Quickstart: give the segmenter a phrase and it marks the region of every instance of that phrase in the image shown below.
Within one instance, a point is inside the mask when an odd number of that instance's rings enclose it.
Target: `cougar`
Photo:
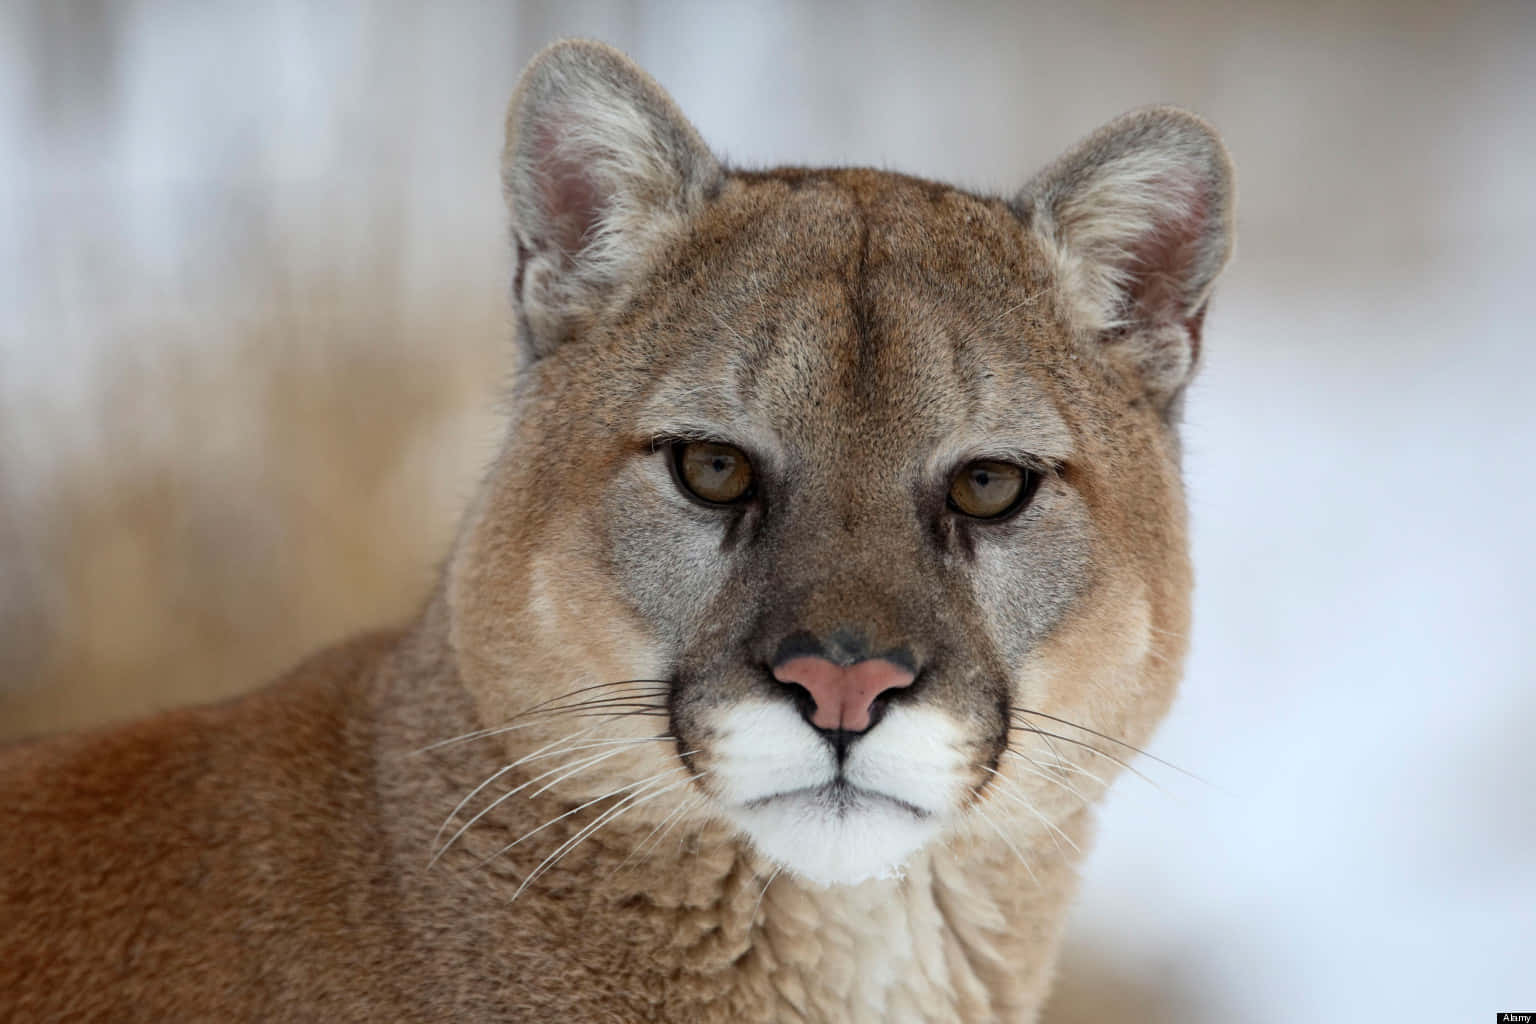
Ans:
[[[869,168],[734,170],[715,158],[661,87],[617,51],[595,42],[560,41],[531,61],[510,103],[501,173],[511,222],[516,368],[504,445],[468,509],[439,583],[410,627],[344,642],[245,698],[94,732],[22,743],[0,758],[0,1016],[13,1021],[1035,1021],[1045,998],[1097,798],[1146,741],[1174,694],[1186,646],[1191,586],[1177,428],[1212,286],[1231,249],[1231,165],[1211,127],[1176,108],[1145,108],[1113,120],[1005,198]]]

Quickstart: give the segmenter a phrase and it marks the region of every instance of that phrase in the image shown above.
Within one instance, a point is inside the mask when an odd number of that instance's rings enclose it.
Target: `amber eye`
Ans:
[[[997,519],[1017,509],[1028,495],[1032,475],[1030,471],[1013,464],[991,460],[979,460],[967,464],[958,471],[952,480],[948,496],[949,506],[964,515],[979,519]]]
[[[697,499],[710,504],[728,504],[742,500],[750,494],[753,477],[751,465],[745,453],[733,446],[711,442],[678,442],[672,450],[675,475],[682,488]]]

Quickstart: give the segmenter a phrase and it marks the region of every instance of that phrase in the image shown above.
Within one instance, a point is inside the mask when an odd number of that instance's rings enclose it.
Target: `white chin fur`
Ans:
[[[877,798],[857,797],[848,807],[836,808],[833,801],[816,794],[796,794],[750,808],[731,808],[730,817],[745,832],[759,852],[799,877],[824,886],[851,885],[871,879],[900,877],[902,864],[940,831],[933,818],[918,818],[910,810]]]
[[[715,778],[726,816],[745,833],[759,852],[799,877],[824,885],[848,885],[875,878],[899,876],[903,863],[936,836],[955,807],[963,781],[963,762],[955,746],[961,731],[950,717],[932,709],[893,706],[875,728],[856,742],[843,769],[843,787],[833,787],[839,773],[830,746],[785,702],[746,702],[723,713],[715,724],[716,741],[711,744]]]

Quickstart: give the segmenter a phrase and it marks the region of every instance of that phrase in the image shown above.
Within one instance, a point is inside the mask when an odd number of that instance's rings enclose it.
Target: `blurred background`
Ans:
[[[0,739],[109,720],[249,689],[308,651],[353,629],[406,618],[423,597],[494,442],[510,358],[504,221],[496,179],[503,107],[523,62],[553,37],[590,34],[624,48],[669,88],[715,148],[737,164],[868,163],[1004,193],[1103,119],[1150,101],[1187,105],[1223,129],[1239,170],[1238,256],[1217,292],[1185,430],[1199,588],[1189,679],[1152,751],[1210,781],[1202,785],[1145,760],[1108,801],[1050,1021],[1459,1021],[1536,1007],[1536,481],[1536,339],[1529,306],[1536,266],[1536,4],[1084,2],[1050,5],[674,3],[8,3],[0,7]]]

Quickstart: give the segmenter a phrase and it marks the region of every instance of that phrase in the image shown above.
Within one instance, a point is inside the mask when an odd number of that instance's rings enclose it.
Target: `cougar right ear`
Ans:
[[[1165,411],[1174,407],[1197,362],[1205,307],[1216,277],[1229,257],[1232,241],[1232,175],[1230,159],[1215,131],[1200,118],[1176,108],[1155,107],[1129,113],[1106,125],[1034,178],[1018,196],[1015,206],[1042,240],[1052,257],[1076,327],[1096,343],[1118,351],[1138,373],[1148,396]]]
[[[722,168],[667,94],[646,74],[616,49],[594,41],[566,40],[547,47],[525,69],[509,106],[502,166],[504,193],[511,215],[518,262],[512,297],[521,314],[523,341],[533,358],[543,356],[595,316],[623,283],[642,272],[648,253],[721,186]]]

